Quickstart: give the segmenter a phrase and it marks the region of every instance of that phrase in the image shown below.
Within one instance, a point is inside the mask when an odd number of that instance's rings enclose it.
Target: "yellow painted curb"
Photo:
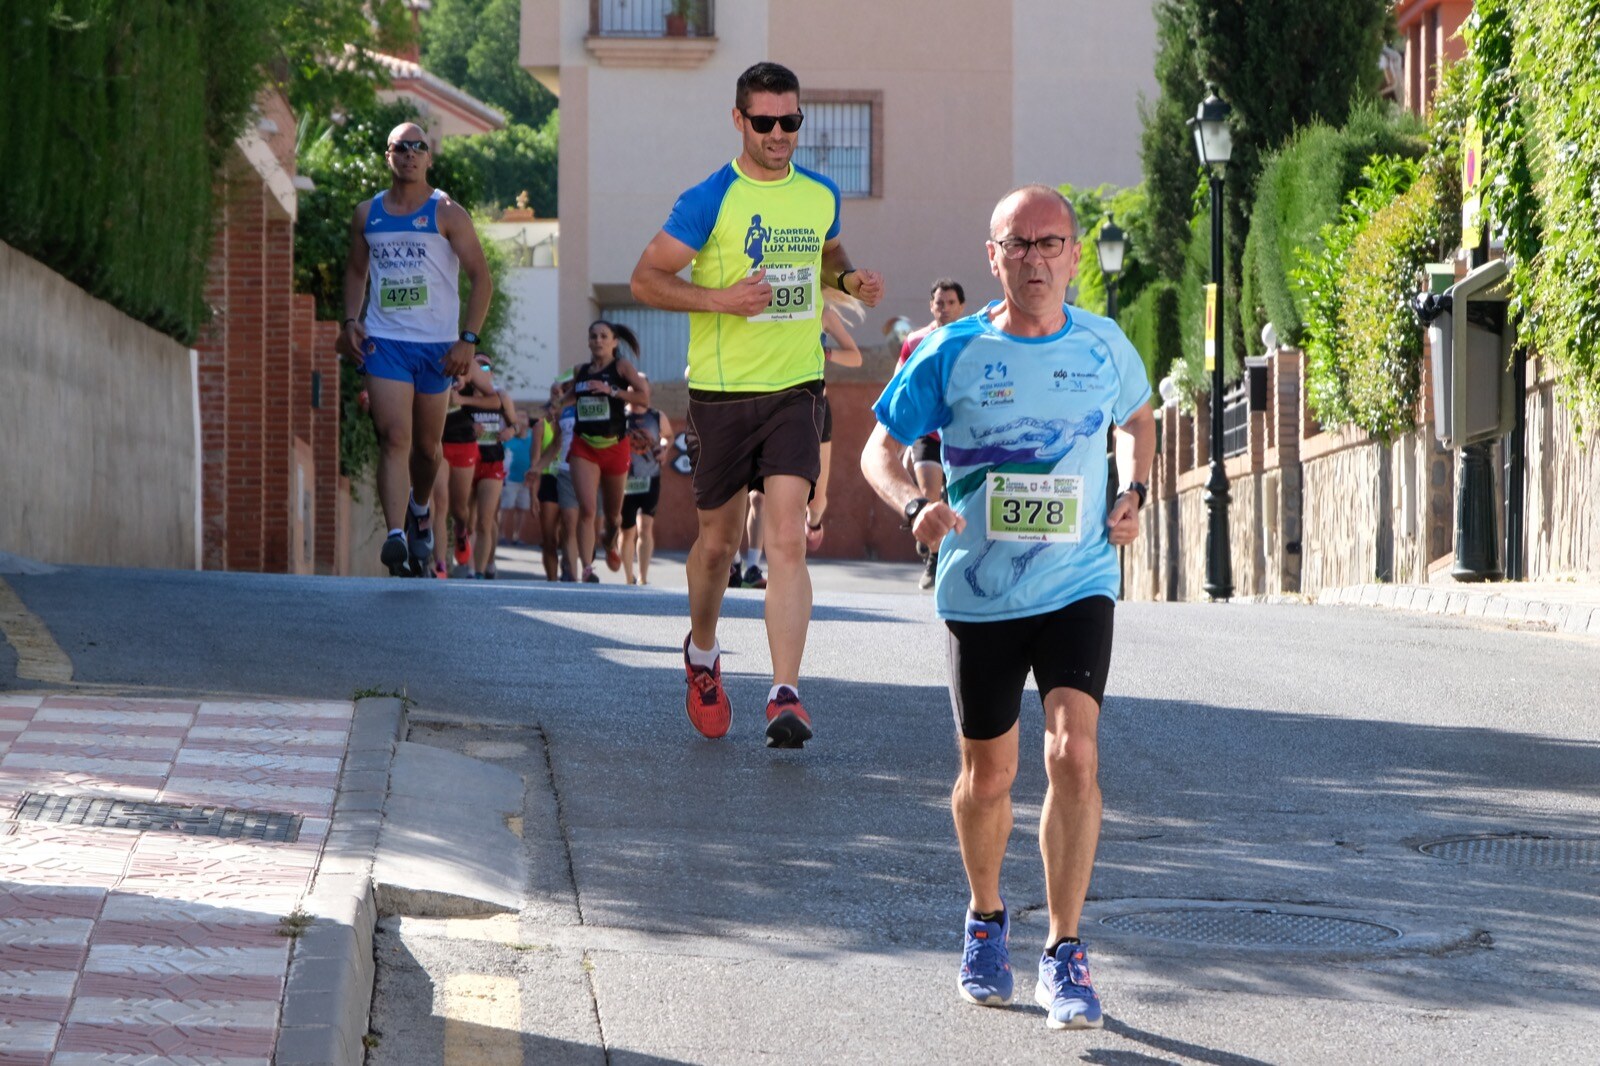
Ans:
[[[445,1066],[522,1066],[523,1060],[519,982],[515,978],[457,973],[446,978],[440,999],[440,1012],[445,1019],[443,1058]]]
[[[16,675],[20,679],[66,684],[72,680],[73,670],[71,660],[56,642],[43,622],[27,608],[4,578],[0,578],[0,632],[17,653]]]

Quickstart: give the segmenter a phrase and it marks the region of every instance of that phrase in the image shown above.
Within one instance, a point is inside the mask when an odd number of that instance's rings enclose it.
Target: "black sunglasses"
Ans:
[[[766,134],[771,132],[775,124],[781,127],[784,132],[791,133],[798,131],[801,127],[804,117],[802,111],[781,116],[753,115],[741,108],[740,110],[757,134]]]
[[[425,140],[398,140],[387,145],[390,151],[406,151],[417,154],[422,154],[430,151],[430,144]]]

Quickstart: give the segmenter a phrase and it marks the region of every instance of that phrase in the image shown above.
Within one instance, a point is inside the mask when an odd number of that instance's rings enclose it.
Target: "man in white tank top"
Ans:
[[[392,175],[391,188],[358,205],[354,215],[344,282],[345,318],[339,348],[362,363],[380,448],[376,486],[389,533],[379,557],[391,574],[417,576],[428,574],[435,533],[427,504],[441,457],[441,438],[452,376],[469,370],[493,290],[489,269],[468,211],[426,182],[432,149],[421,126],[407,122],[389,132],[385,157]],[[465,271],[471,288],[465,315],[461,314],[457,278]]]

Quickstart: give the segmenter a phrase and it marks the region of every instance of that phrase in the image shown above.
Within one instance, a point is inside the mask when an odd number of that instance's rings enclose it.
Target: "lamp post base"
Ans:
[[[1228,519],[1230,496],[1228,480],[1220,459],[1213,458],[1203,498],[1208,514],[1205,552],[1207,564],[1205,590],[1210,599],[1217,601],[1230,600],[1234,593]]]
[[[1458,466],[1454,549],[1455,561],[1451,571],[1451,577],[1460,582],[1498,581],[1502,579],[1503,573],[1498,557],[1491,446],[1488,442],[1462,446]]]

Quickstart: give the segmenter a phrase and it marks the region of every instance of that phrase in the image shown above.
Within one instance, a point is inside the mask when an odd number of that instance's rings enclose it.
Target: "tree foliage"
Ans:
[[[478,98],[505,111],[512,123],[540,130],[557,107],[556,97],[521,67],[519,59],[521,0],[436,0],[423,25],[422,57],[424,65],[432,72]]]
[[[1185,192],[1193,201],[1196,189],[1192,141],[1181,124],[1191,117],[1205,92],[1198,85],[1211,83],[1232,108],[1233,151],[1225,182],[1224,325],[1224,367],[1230,376],[1237,374],[1248,341],[1241,320],[1241,268],[1257,180],[1264,157],[1285,142],[1298,127],[1316,119],[1341,126],[1354,103],[1373,97],[1381,79],[1377,62],[1391,17],[1387,0],[1166,0],[1158,9],[1157,75],[1164,97],[1148,110],[1144,156],[1156,236],[1164,246],[1152,254],[1163,263],[1163,274],[1188,286],[1195,285],[1176,212]],[[1190,179],[1185,187],[1177,161],[1181,142]],[[1188,99],[1167,99],[1177,92],[1188,93]],[[1195,303],[1194,294],[1186,295],[1185,306]]]
[[[480,184],[476,202],[486,209],[503,209],[517,203],[520,193],[527,192],[529,206],[541,217],[555,217],[557,210],[557,158],[559,135],[559,112],[552,111],[539,129],[512,122],[503,129],[488,133],[450,139],[441,146],[440,157],[475,173]]]
[[[1175,283],[1184,277],[1184,256],[1196,191],[1201,179],[1190,133],[1186,125],[1204,94],[1190,26],[1190,14],[1185,0],[1160,0],[1155,10],[1158,43],[1154,69],[1159,93],[1155,101],[1141,100],[1140,111],[1143,126],[1140,151],[1148,205],[1148,246],[1141,252],[1159,276]]]

